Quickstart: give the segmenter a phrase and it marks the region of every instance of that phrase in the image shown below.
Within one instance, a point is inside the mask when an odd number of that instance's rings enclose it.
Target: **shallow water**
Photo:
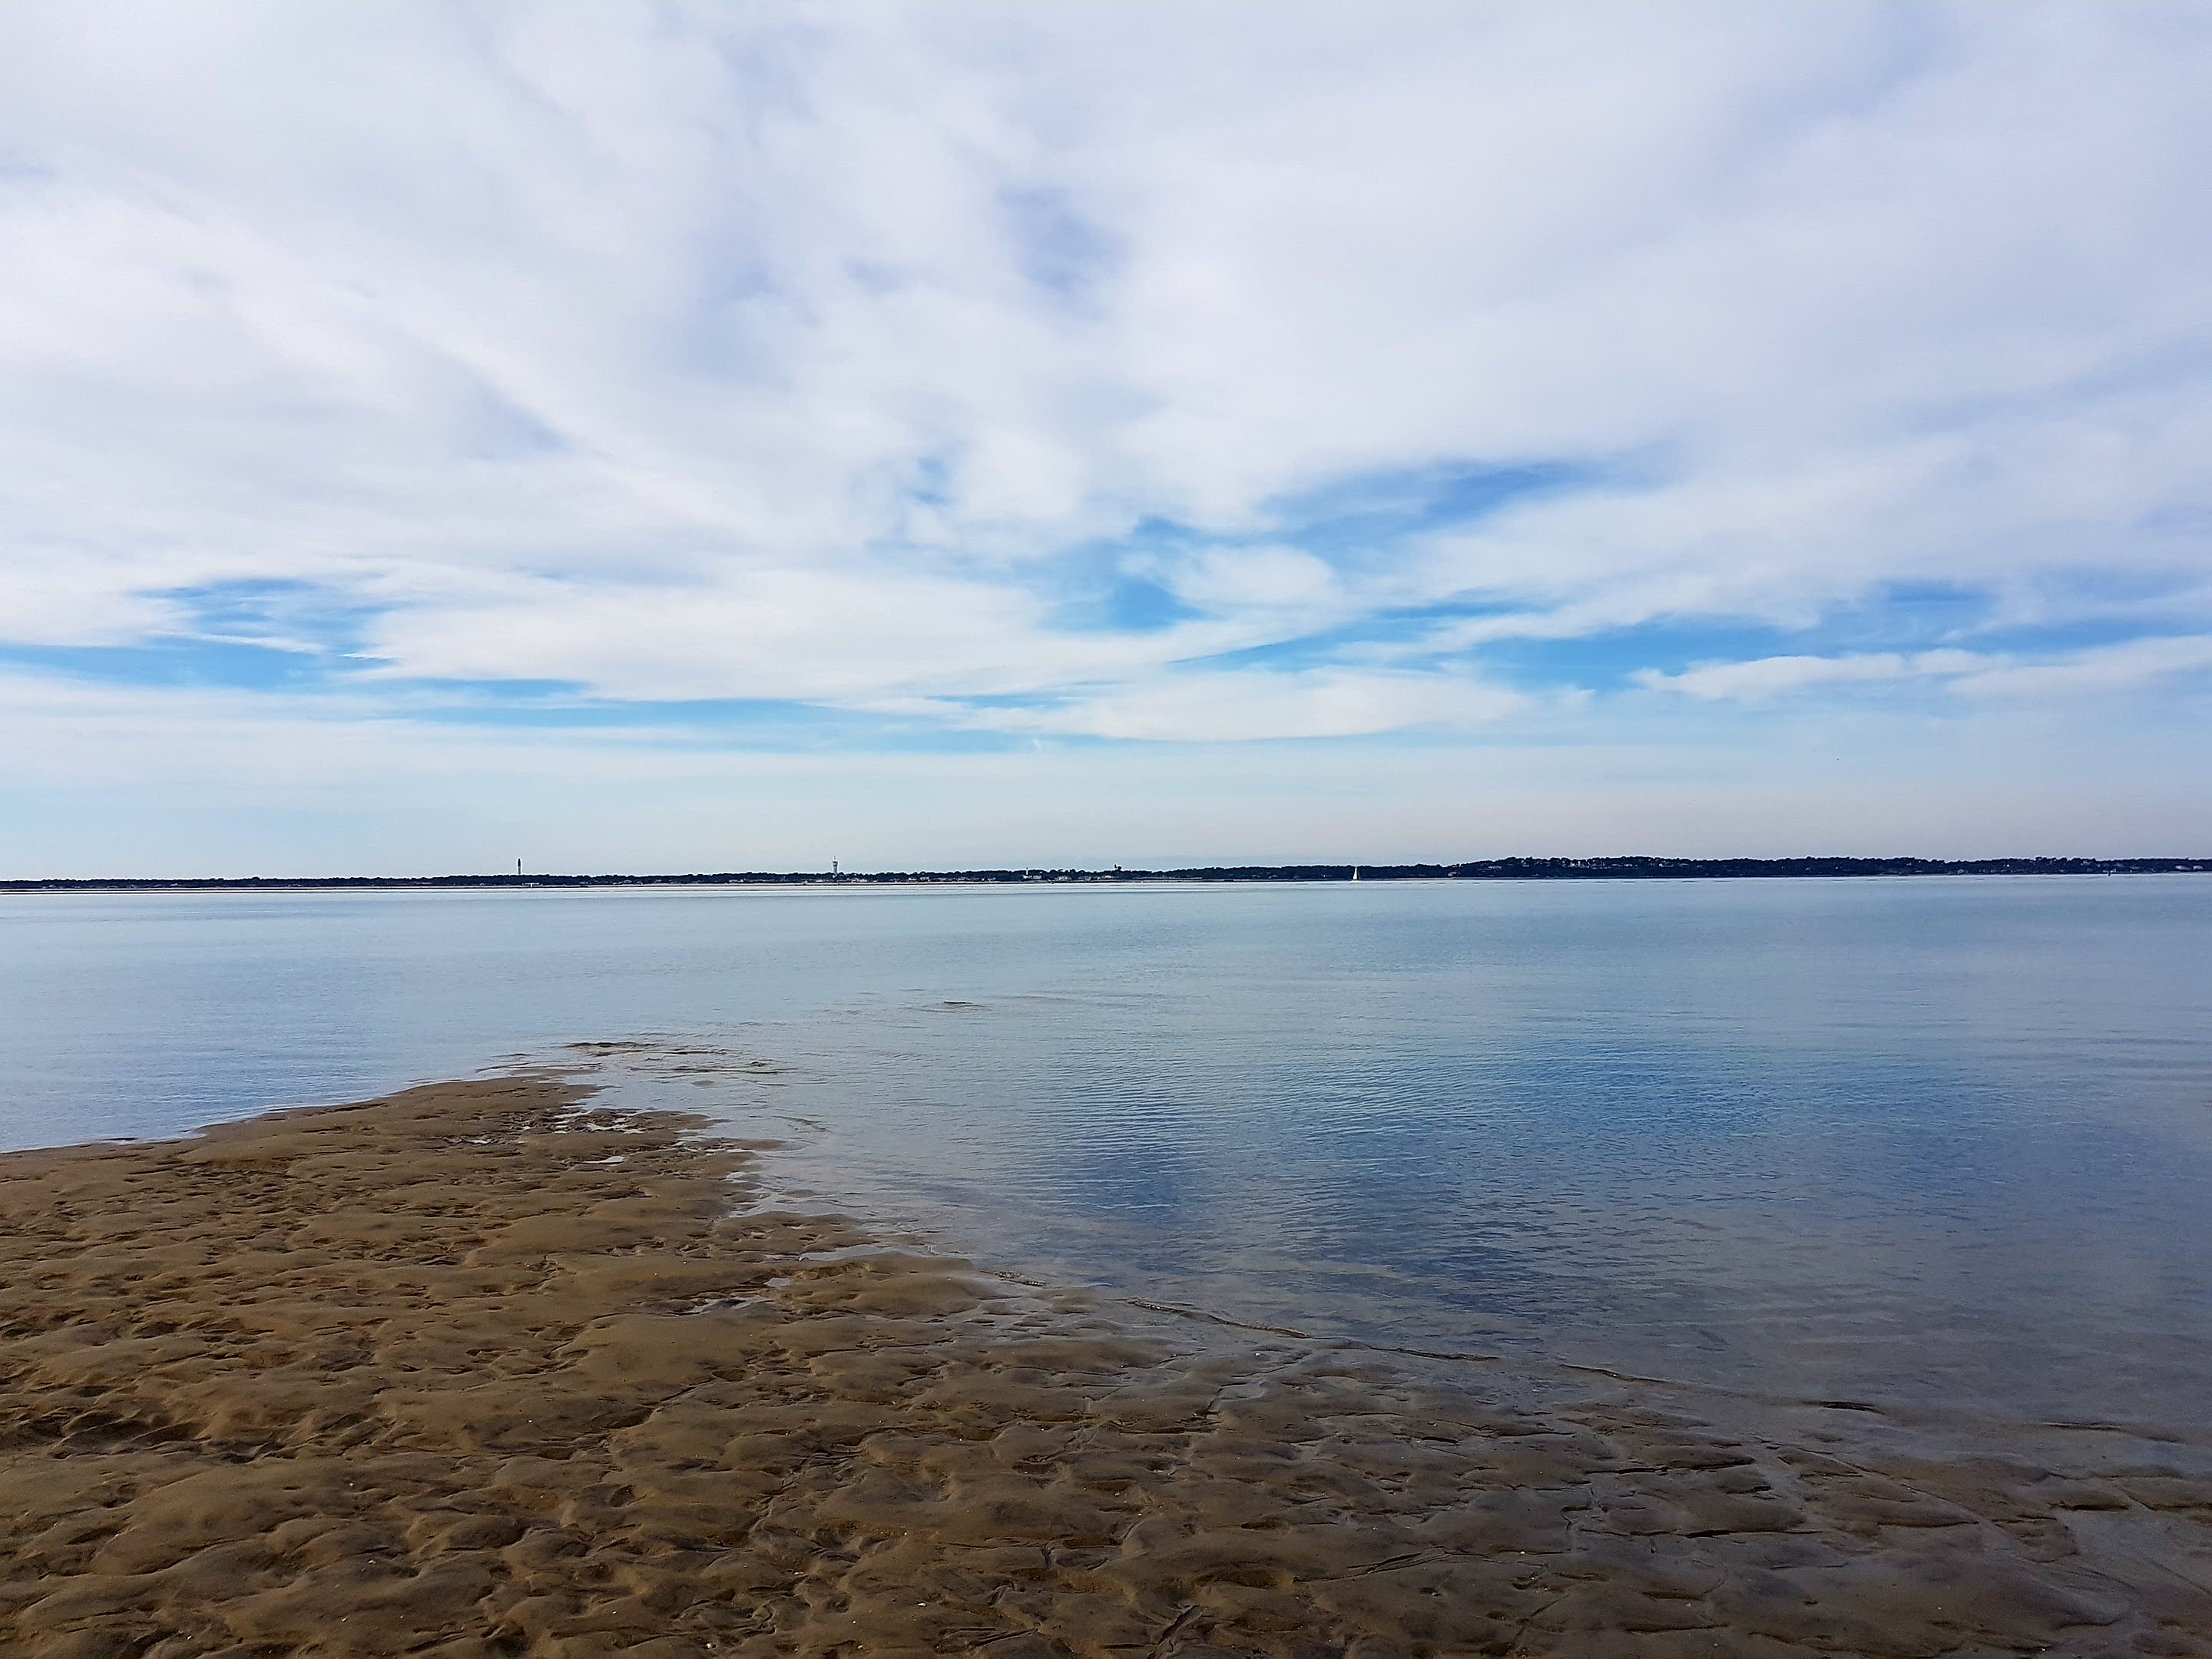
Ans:
[[[771,1165],[777,1183],[1007,1268],[1254,1322],[1413,1349],[1521,1352],[1789,1399],[1845,1399],[1985,1422],[2114,1421],[2197,1437],[2212,1418],[2212,878],[2175,877],[1803,882],[24,896],[0,899],[0,1138],[15,1146],[166,1133],[280,1104],[349,1097],[593,1041],[652,1043],[600,1062],[633,1098],[679,1100],[791,1143]]]

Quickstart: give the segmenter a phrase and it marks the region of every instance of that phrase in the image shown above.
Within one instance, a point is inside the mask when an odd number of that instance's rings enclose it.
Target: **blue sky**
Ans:
[[[8,872],[709,867],[1478,856],[1506,852],[2203,851],[2212,822],[2212,210],[2211,8],[443,6],[15,7],[0,21],[0,857]]]

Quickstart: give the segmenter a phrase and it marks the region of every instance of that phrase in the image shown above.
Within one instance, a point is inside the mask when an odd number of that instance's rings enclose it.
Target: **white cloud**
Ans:
[[[2212,635],[2142,640],[2078,652],[2053,660],[1995,664],[1956,680],[1955,690],[1977,696],[2046,696],[2087,692],[2112,692],[2134,690],[2165,677],[2212,670]]]
[[[1294,672],[1247,670],[1174,672],[1142,684],[1079,696],[1055,708],[991,709],[971,715],[974,723],[999,730],[1128,739],[1202,743],[1358,737],[1404,730],[1453,731],[1483,726],[1531,707],[1529,698],[1461,675],[1407,674],[1330,669]]]
[[[1498,684],[1507,646],[1713,617],[1796,630],[1851,610],[1862,640],[1644,678],[1709,703],[1883,680],[1988,696],[2160,689],[2202,665],[2171,644],[2056,658],[1881,625],[1888,594],[1934,587],[1980,595],[1988,626],[2130,620],[2151,634],[2212,628],[2212,220],[2201,205],[2212,22],[2193,8],[1560,8],[447,6],[98,5],[11,9],[0,27],[0,648],[131,644],[194,626],[176,590],[240,580],[307,583],[363,608],[364,696],[392,711],[408,678],[557,680],[619,699],[796,699],[964,726],[973,697],[1030,698],[1053,730],[1197,742],[1558,720],[1563,686],[1519,701]],[[1559,482],[1473,522],[1314,532],[1292,507],[1349,479],[1447,467],[1553,467]],[[1098,613],[1115,579],[1152,581],[1197,617],[1170,626]],[[1205,660],[1304,638],[1296,672]],[[1618,700],[1593,699],[1571,740],[1607,741]]]
[[[2045,698],[2076,694],[2134,690],[2163,678],[2212,669],[2212,635],[2142,639],[2030,659],[2008,654],[1947,649],[1910,653],[1877,653],[1837,656],[1787,655],[1699,665],[1674,673],[1644,670],[1632,677],[1644,689],[1680,693],[1701,701],[1759,701],[1823,686],[1938,680],[1957,693],[1980,697]]]
[[[1677,692],[1701,700],[1761,700],[1817,686],[1879,683],[1965,674],[1986,666],[1987,659],[1968,652],[1948,650],[1909,654],[1886,653],[1841,656],[1790,655],[1701,665],[1674,673],[1641,670],[1634,678],[1647,689]]]
[[[1332,566],[1313,555],[1293,547],[1273,545],[1210,550],[1163,574],[1167,586],[1182,600],[1205,610],[1233,612],[1248,609],[1330,610],[1342,604],[1341,586]]]

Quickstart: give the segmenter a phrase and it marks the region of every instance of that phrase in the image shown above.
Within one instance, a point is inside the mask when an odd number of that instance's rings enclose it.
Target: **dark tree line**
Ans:
[[[1318,882],[1368,880],[1583,880],[1893,877],[1936,875],[2105,875],[2212,872],[2212,859],[2180,857],[2112,859],[2046,856],[1949,860],[1912,857],[1723,859],[1613,856],[1577,859],[1516,857],[1454,863],[1196,866],[1162,870],[1002,869],[859,872],[698,872],[678,874],[465,874],[409,878],[358,877],[40,879],[0,880],[0,891],[214,891],[263,890],[556,889],[597,887],[873,885],[933,883],[1003,884],[1106,884],[1142,882]]]

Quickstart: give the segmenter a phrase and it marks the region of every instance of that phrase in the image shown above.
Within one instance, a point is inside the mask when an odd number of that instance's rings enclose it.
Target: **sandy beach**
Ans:
[[[2212,1485],[2187,1460],[2089,1433],[2068,1463],[2048,1456],[1902,1450],[1876,1458],[1809,1407],[1773,1413],[1758,1432],[1676,1392],[1627,1379],[1406,1358],[1138,1313],[884,1245],[849,1221],[764,1210],[745,1179],[755,1152],[677,1117],[614,1115],[556,1078],[457,1083],[230,1126],[183,1141],[18,1153],[0,1160],[0,1651],[46,1656],[353,1654],[2212,1654]]]

